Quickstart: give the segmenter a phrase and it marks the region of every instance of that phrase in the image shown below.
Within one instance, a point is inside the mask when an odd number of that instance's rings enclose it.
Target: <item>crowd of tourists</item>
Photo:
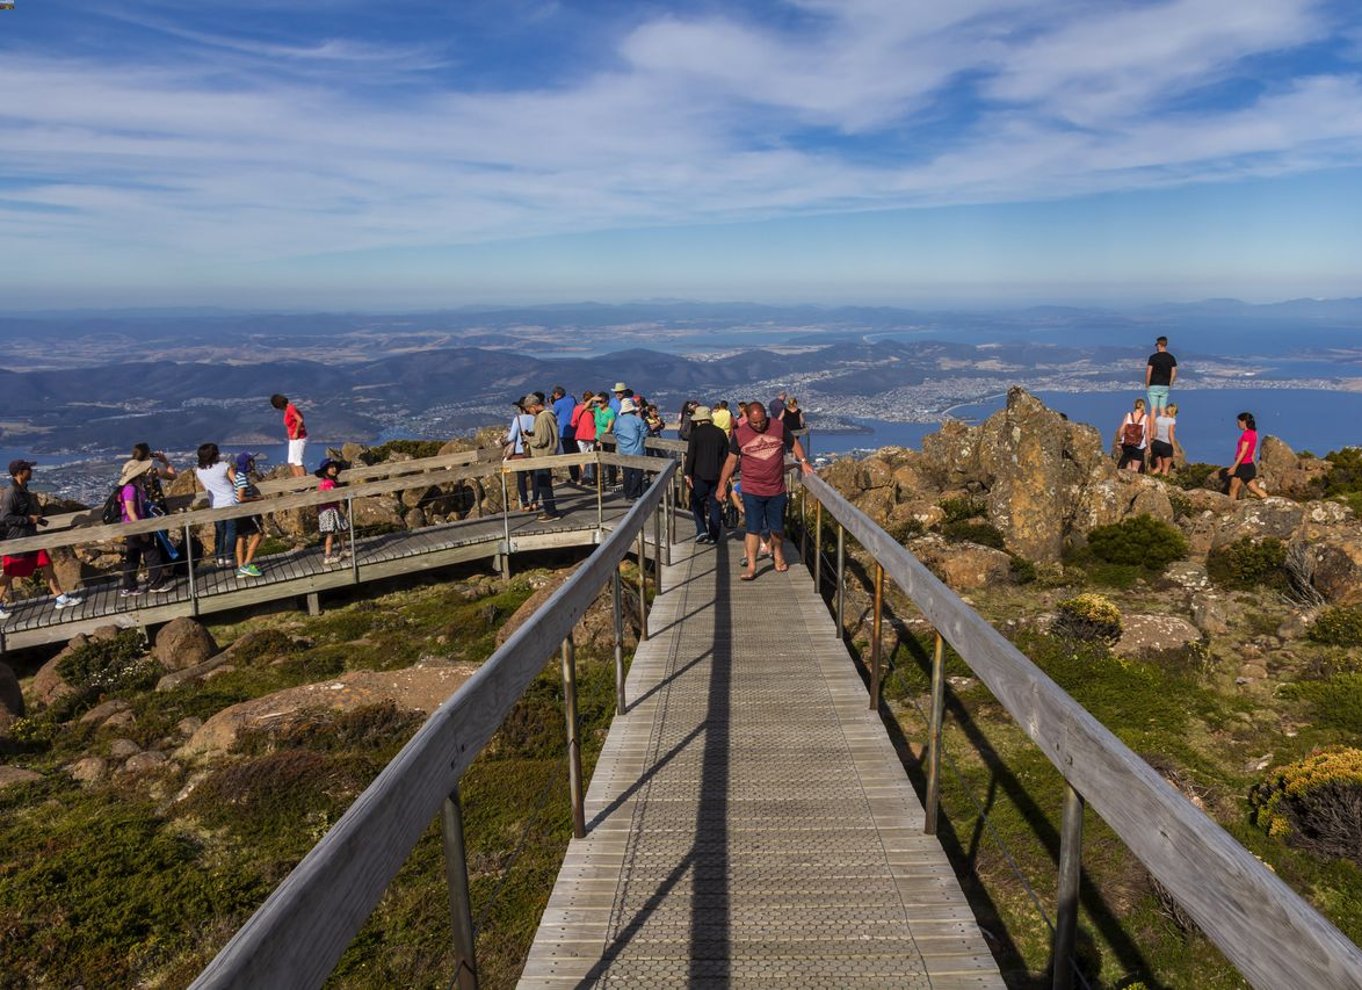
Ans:
[[[1168,339],[1161,335],[1155,342],[1156,350],[1148,358],[1145,373],[1146,394],[1135,399],[1131,410],[1124,415],[1118,428],[1115,442],[1119,448],[1118,469],[1171,477],[1176,453],[1176,433],[1179,405],[1168,400],[1178,374],[1178,362],[1168,350]],[[1254,414],[1242,411],[1237,417],[1238,436],[1232,462],[1219,473],[1228,495],[1236,500],[1244,490],[1260,499],[1267,498],[1267,492],[1257,480],[1258,433]]]

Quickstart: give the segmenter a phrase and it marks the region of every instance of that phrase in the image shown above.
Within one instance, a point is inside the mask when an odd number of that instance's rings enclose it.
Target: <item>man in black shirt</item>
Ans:
[[[697,529],[696,544],[717,543],[721,534],[721,501],[724,494],[717,489],[723,466],[728,454],[729,441],[724,431],[713,425],[711,410],[705,406],[697,406],[691,416],[692,426],[682,472],[691,494],[691,508]]]
[[[34,462],[17,459],[8,463],[12,483],[0,496],[0,539],[19,540],[37,535],[38,528],[48,524],[36,495],[28,489]],[[77,595],[64,593],[56,577],[54,568],[47,551],[39,549],[4,554],[0,565],[0,621],[10,616],[4,604],[15,579],[31,577],[36,571],[45,580],[54,598],[55,608],[62,609],[77,605],[83,600]]]
[[[1146,385],[1150,417],[1155,418],[1167,407],[1169,391],[1177,376],[1177,362],[1173,355],[1167,351],[1168,340],[1164,335],[1156,339],[1156,352],[1150,355],[1146,369]]]

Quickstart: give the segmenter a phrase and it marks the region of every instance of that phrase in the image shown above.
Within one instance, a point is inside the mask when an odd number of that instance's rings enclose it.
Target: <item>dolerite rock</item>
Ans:
[[[79,557],[71,547],[59,547],[49,551],[58,584],[65,591],[75,591],[82,586],[86,578],[94,576],[94,571]]]
[[[230,751],[243,730],[283,727],[310,709],[350,710],[390,701],[401,709],[418,711],[428,714],[449,698],[477,670],[472,665],[420,665],[396,671],[357,671],[344,674],[335,679],[288,689],[260,698],[230,706],[209,718],[176,753],[176,758],[188,760],[223,754]]]
[[[1299,457],[1285,442],[1274,436],[1265,436],[1262,441],[1259,454],[1259,480],[1268,492],[1302,500],[1316,495],[1330,469],[1330,464],[1322,459],[1313,457]]]
[[[1354,531],[1351,536],[1339,536],[1326,543],[1315,544],[1309,548],[1314,561],[1313,585],[1333,603],[1350,605],[1362,603],[1362,535]]]
[[[113,718],[125,713],[131,714],[131,705],[128,701],[121,699],[111,699],[96,706],[79,717],[80,724],[91,724],[97,727],[105,725]]]
[[[85,636],[78,635],[68,642],[67,646],[43,665],[35,675],[30,686],[30,697],[39,705],[47,706],[72,692],[73,688],[62,676],[57,669],[60,662],[88,640]]]
[[[99,757],[91,756],[79,760],[65,768],[68,774],[77,781],[87,785],[97,783],[107,775],[107,761]]]
[[[987,503],[989,520],[1003,532],[1008,548],[1032,561],[1056,562],[1073,530],[1076,512],[1084,489],[1115,476],[1115,467],[1104,454],[1100,435],[1095,428],[1066,420],[1023,389],[1011,388],[1005,409],[990,417],[982,426],[977,460],[988,488]]]
[[[374,496],[355,499],[353,503],[353,523],[358,528],[373,526],[390,526],[396,528],[403,526],[400,501],[388,496]]]
[[[43,779],[39,773],[18,767],[8,766],[0,766],[0,790],[15,785]]]
[[[0,663],[0,732],[4,731],[17,718],[22,717],[25,713],[24,699],[18,681],[11,668],[4,663]]]
[[[1005,552],[971,543],[950,543],[935,535],[910,540],[905,546],[945,583],[954,590],[963,592],[1010,581],[1011,559]]]
[[[1200,640],[1202,633],[1196,626],[1184,619],[1176,616],[1155,614],[1124,614],[1122,618],[1122,634],[1114,649],[1119,653],[1128,656],[1141,656],[1166,650],[1179,648]]]
[[[1246,537],[1256,540],[1272,537],[1285,542],[1290,540],[1302,523],[1305,509],[1299,504],[1286,498],[1270,497],[1264,501],[1252,498],[1232,503],[1233,508],[1229,515],[1221,520],[1215,531],[1211,547],[1220,547]]]
[[[203,489],[198,483],[196,473],[192,470],[187,469],[177,472],[175,477],[167,482],[164,487],[165,493],[168,497],[191,495]]]
[[[152,655],[164,669],[171,672],[185,669],[202,663],[218,652],[218,647],[211,634],[197,621],[188,617],[180,617],[169,622],[157,633]]]

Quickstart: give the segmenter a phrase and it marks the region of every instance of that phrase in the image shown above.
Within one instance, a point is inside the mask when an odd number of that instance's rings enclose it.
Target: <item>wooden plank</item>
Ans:
[[[1188,800],[1075,701],[905,549],[818,476],[804,476],[802,482],[885,569],[1043,752],[1149,870],[1174,896],[1236,968],[1260,990],[1299,986],[1333,990],[1362,990],[1362,950]]]
[[[675,469],[673,464],[649,489],[600,547],[527,623],[520,627],[449,701],[441,706],[192,984],[196,988],[284,986],[301,988],[322,984],[466,769],[496,731],[507,714],[593,602],[660,501]]]

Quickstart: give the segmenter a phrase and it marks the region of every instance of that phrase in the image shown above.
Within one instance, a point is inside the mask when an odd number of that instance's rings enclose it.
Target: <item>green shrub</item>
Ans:
[[[1324,495],[1331,496],[1362,492],[1362,447],[1347,447],[1337,451],[1331,452],[1324,457],[1330,465],[1330,469],[1324,480]]]
[[[1147,514],[1142,514],[1111,525],[1095,527],[1088,533],[1088,543],[1094,556],[1107,563],[1143,566],[1151,571],[1160,572],[1169,564],[1185,556],[1187,551],[1187,540],[1175,526]]]
[[[916,519],[909,519],[896,522],[887,523],[884,530],[897,542],[902,544],[923,533],[924,527],[921,521]],[[825,540],[824,546],[829,545]],[[835,536],[832,544],[835,544]]]
[[[970,496],[944,499],[938,504],[945,514],[943,525],[952,523],[963,522],[982,515],[987,511],[983,500]]]
[[[1302,699],[1309,704],[1312,724],[1316,727],[1336,728],[1362,737],[1362,673],[1339,673],[1320,681],[1299,681],[1286,685],[1283,689],[1284,696]]]
[[[1010,564],[1011,577],[1015,583],[1020,585],[1033,583],[1037,580],[1038,574],[1036,566],[1033,562],[1015,554],[1012,554]]]
[[[1054,624],[1054,632],[1065,638],[1084,641],[1113,643],[1120,638],[1122,630],[1121,614],[1119,608],[1105,596],[1091,593],[1085,593],[1057,603],[1058,615]]]
[[[1169,480],[1176,487],[1186,490],[1202,488],[1209,475],[1221,468],[1217,465],[1200,462],[1190,462],[1177,469]]]
[[[1326,608],[1321,612],[1308,631],[1308,638],[1320,644],[1348,647],[1362,646],[1362,607],[1335,606]]]
[[[1274,770],[1249,793],[1254,822],[1272,836],[1324,855],[1350,859],[1362,867],[1362,750],[1344,747],[1332,747],[1316,752],[1297,762]]]
[[[74,690],[53,705],[54,714],[63,721],[96,703],[102,695],[118,692],[142,690],[154,686],[162,672],[158,664],[145,654],[143,641],[137,630],[122,630],[112,639],[87,641],[57,663],[57,671]]]
[[[368,461],[376,464],[385,461],[393,454],[405,454],[417,459],[435,457],[444,445],[444,441],[434,440],[397,439],[388,441],[368,451]]]
[[[1207,573],[1213,583],[1224,588],[1250,589],[1262,585],[1285,587],[1289,580],[1285,570],[1286,546],[1279,540],[1270,536],[1258,542],[1246,536],[1232,543],[1212,550],[1207,559]]]
[[[1005,540],[1000,530],[990,523],[959,520],[944,523],[941,528],[942,535],[953,542],[969,542],[1001,550],[1005,548]]]

